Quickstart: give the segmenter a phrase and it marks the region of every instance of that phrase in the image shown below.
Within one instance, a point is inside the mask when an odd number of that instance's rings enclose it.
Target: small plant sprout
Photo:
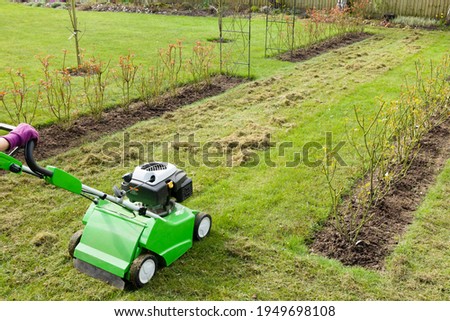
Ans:
[[[188,69],[192,76],[195,83],[205,80],[208,86],[211,80],[210,77],[210,71],[214,57],[214,50],[215,46],[212,44],[206,44],[198,40],[193,48],[193,53],[192,57],[187,61]]]
[[[65,66],[67,51],[63,49],[63,61],[61,69],[51,69],[51,64],[52,56],[38,57],[39,61],[41,62],[44,78],[40,81],[45,99],[46,104],[50,111],[58,122],[68,125],[70,122],[74,105],[74,101],[75,97],[71,73]]]
[[[38,107],[41,103],[42,92],[41,91],[41,84],[29,84],[26,75],[20,70],[16,70],[10,69],[8,72],[10,79],[11,86],[5,91],[0,91],[0,100],[4,109],[13,123],[19,123],[24,122],[32,124],[35,118]]]
[[[109,63],[110,62],[106,63],[94,57],[84,62],[86,73],[83,79],[83,90],[85,101],[89,107],[91,112],[95,118],[100,119],[103,111],[105,107],[105,95],[106,89],[109,83],[108,75],[109,73]]]
[[[181,40],[177,40],[177,42],[173,44],[169,44],[168,49],[160,49],[159,53],[161,61],[165,67],[165,74],[167,74],[170,88],[174,91],[179,79],[179,75],[183,65],[183,48]]]
[[[122,91],[122,104],[125,109],[128,109],[131,102],[132,91],[134,87],[137,73],[139,68],[139,66],[135,64],[134,60],[135,56],[133,53],[129,52],[127,55],[119,57],[119,71],[116,75],[117,78]]]

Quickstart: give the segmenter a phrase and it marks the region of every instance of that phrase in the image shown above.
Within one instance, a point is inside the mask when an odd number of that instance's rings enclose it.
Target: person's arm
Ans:
[[[5,151],[9,149],[9,145],[10,146],[8,141],[2,137],[0,137],[0,151]]]
[[[22,147],[29,141],[34,139],[38,140],[39,136],[38,132],[30,125],[23,123],[21,123],[13,130],[4,136],[0,137],[0,151],[6,151],[18,147]]]

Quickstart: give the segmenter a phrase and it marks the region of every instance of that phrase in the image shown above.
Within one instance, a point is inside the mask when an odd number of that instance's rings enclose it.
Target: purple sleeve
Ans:
[[[39,135],[37,131],[30,125],[24,123],[20,123],[13,131],[2,137],[7,140],[10,146],[9,149],[13,149],[17,147],[22,147],[29,141],[34,139],[37,140],[39,139]]]

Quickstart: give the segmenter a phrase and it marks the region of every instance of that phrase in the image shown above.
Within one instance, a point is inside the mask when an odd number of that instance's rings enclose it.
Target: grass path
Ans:
[[[159,118],[137,124],[127,130],[133,142],[171,142],[176,132],[185,141],[191,133],[199,143],[236,139],[262,141],[268,132],[276,146],[270,149],[275,168],[262,163],[252,167],[211,167],[185,164],[184,169],[194,179],[195,196],[186,202],[187,206],[209,212],[213,215],[214,227],[210,238],[200,243],[170,267],[161,270],[149,286],[137,292],[121,292],[79,273],[73,268],[66,249],[70,235],[81,227],[81,218],[87,201],[48,186],[32,178],[9,175],[2,178],[2,183],[10,188],[0,190],[0,298],[10,300],[250,300],[256,298],[263,300],[446,300],[450,299],[449,232],[450,161],[416,214],[417,218],[389,259],[385,271],[373,271],[355,267],[344,267],[338,262],[310,254],[307,245],[315,230],[326,218],[328,211],[327,191],[319,169],[300,164],[292,169],[284,166],[305,143],[315,141],[324,144],[327,132],[332,132],[334,144],[344,139],[346,127],[353,125],[351,108],[357,103],[370,115],[376,105],[378,96],[395,99],[405,78],[414,76],[414,62],[418,59],[439,59],[450,47],[449,33],[376,29],[377,35],[358,44],[339,49],[306,62],[286,67],[269,76],[238,87],[222,95],[186,107]],[[84,183],[109,191],[112,185],[120,182],[120,176],[141,162],[137,149],[131,149],[129,162],[114,167],[106,166],[101,160],[114,155],[120,158],[123,150],[123,132],[83,146],[47,161],[80,177]],[[339,172],[339,178],[351,185],[356,159],[348,145],[343,147],[341,155],[349,166]],[[277,147],[282,142],[292,142],[293,146],[280,156]],[[101,146],[112,141],[121,142],[121,147],[106,150]],[[186,161],[188,153],[180,150],[180,159]],[[267,152],[261,151],[254,155],[262,159]],[[158,148],[154,158],[162,158]],[[320,157],[318,149],[311,157]]]

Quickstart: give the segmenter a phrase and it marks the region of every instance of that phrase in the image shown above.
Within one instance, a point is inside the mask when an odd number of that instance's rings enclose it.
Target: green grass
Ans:
[[[432,295],[442,295],[443,299],[449,300],[450,296],[449,284],[450,264],[448,258],[450,251],[448,247],[450,240],[448,215],[450,208],[448,200],[450,195],[450,160],[442,174],[438,177],[437,184],[430,191],[415,216],[415,223],[410,227],[406,236],[401,238],[398,246],[386,264],[390,272],[389,281],[402,287],[418,290],[418,299],[425,300]]]
[[[80,46],[84,49],[86,58],[95,57],[106,62],[110,61],[110,69],[117,69],[119,56],[133,52],[136,56],[135,62],[144,66],[155,66],[159,60],[159,50],[178,40],[183,42],[184,59],[191,57],[192,46],[198,41],[206,42],[207,40],[218,36],[217,18],[209,17],[195,17],[95,12],[77,12],[80,27],[83,32]],[[20,69],[25,73],[29,82],[37,82],[43,78],[42,68],[37,57],[53,56],[52,64],[53,68],[61,68],[63,61],[63,50],[68,50],[66,66],[76,66],[74,40],[67,40],[71,36],[69,15],[66,10],[30,7],[11,3],[0,0],[0,8],[2,15],[0,22],[0,29],[6,36],[0,39],[2,54],[0,58],[0,91],[11,84],[7,72],[11,68],[15,70]],[[252,76],[257,77],[265,76],[288,63],[275,60],[264,60],[264,25],[265,21],[261,16],[253,20],[254,27],[252,53]],[[109,107],[119,104],[121,100],[117,85],[112,81],[106,103]],[[46,108],[38,110],[35,125],[43,124],[53,121],[50,112]],[[9,118],[3,108],[0,111],[0,121],[7,122]],[[78,101],[77,112],[84,113],[88,108]],[[83,82],[79,79],[74,81],[74,87],[81,90]],[[238,74],[247,75],[247,68],[239,68]],[[218,45],[216,51],[216,62],[214,70],[218,71]],[[181,81],[188,81],[188,75],[180,75]]]
[[[200,144],[212,141],[263,139],[268,132],[278,147],[283,142],[292,142],[293,146],[281,156],[276,147],[270,149],[275,168],[262,163],[252,167],[210,167],[189,165],[186,151],[180,151],[180,160],[175,161],[171,147],[169,160],[174,161],[193,178],[195,192],[185,205],[213,214],[213,229],[210,237],[194,246],[190,251],[168,268],[162,269],[147,287],[135,292],[120,291],[77,272],[73,267],[66,249],[70,236],[82,226],[81,219],[89,201],[54,188],[34,178],[9,174],[0,178],[4,187],[0,192],[0,299],[11,300],[250,300],[255,296],[261,300],[449,300],[449,231],[450,161],[416,213],[416,219],[388,259],[385,270],[375,271],[357,267],[346,267],[338,262],[310,253],[307,244],[328,215],[329,207],[328,192],[319,168],[308,167],[303,164],[290,168],[284,166],[308,141],[325,142],[326,132],[332,132],[334,144],[345,139],[345,129],[354,125],[352,110],[354,104],[361,106],[367,114],[374,112],[378,97],[396,99],[406,78],[413,79],[417,59],[438,61],[448,50],[450,43],[449,33],[387,29],[374,29],[377,35],[360,43],[336,50],[299,64],[290,64],[261,59],[259,78],[223,94],[180,109],[158,118],[136,124],[127,130],[133,142],[171,142],[176,132],[185,140],[192,133]],[[120,184],[120,177],[147,158],[130,148],[130,160],[125,163],[122,156],[124,132],[94,142],[87,142],[81,147],[44,161],[73,173],[86,184],[109,192],[113,184]],[[340,152],[348,166],[338,172],[338,177],[349,189],[355,176],[357,159],[347,143]],[[105,149],[107,142],[119,142],[121,147]],[[162,160],[163,156],[157,147],[154,158]],[[262,160],[266,152],[260,151],[254,154]],[[198,151],[194,156],[199,161],[202,155]],[[104,163],[114,156],[118,161]],[[267,62],[267,70],[263,72],[263,61]],[[320,156],[319,150],[311,156]]]

